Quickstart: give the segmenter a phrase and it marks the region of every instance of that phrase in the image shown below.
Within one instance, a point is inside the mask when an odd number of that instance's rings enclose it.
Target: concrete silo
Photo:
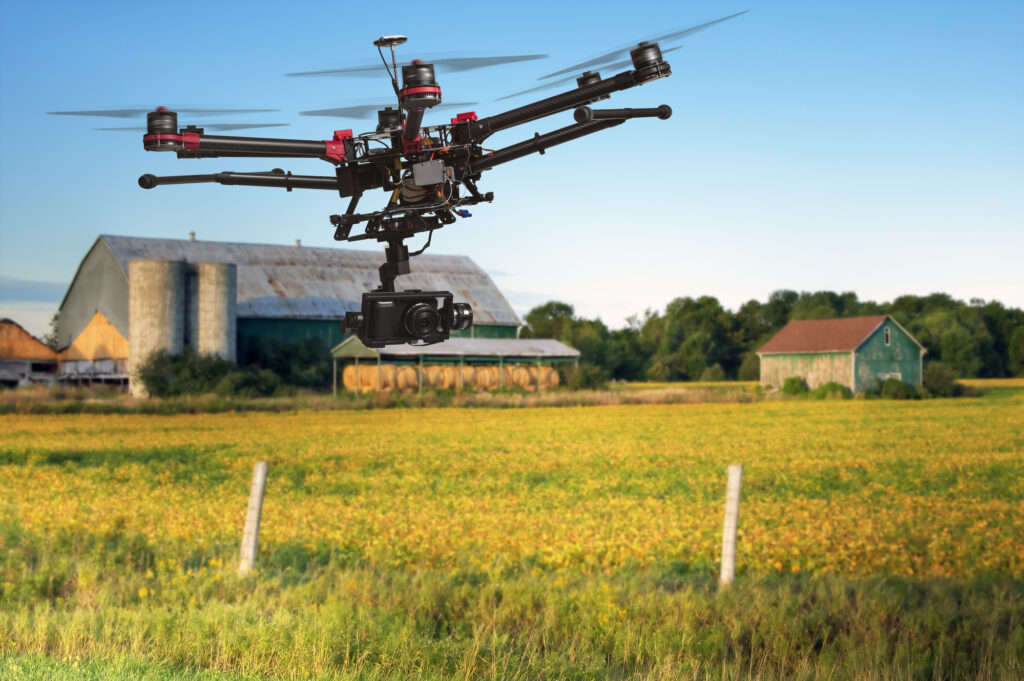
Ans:
[[[145,388],[137,378],[138,369],[152,353],[162,350],[178,355],[183,351],[185,331],[185,288],[186,266],[184,262],[176,261],[137,259],[129,262],[129,352],[128,369],[130,394],[137,396],[146,396]]]
[[[200,307],[199,294],[199,273],[196,265],[186,262],[185,267],[184,302],[185,310],[184,345],[195,349],[199,348],[199,311]]]
[[[219,263],[205,262],[197,264],[198,278],[198,353],[204,355],[214,355],[236,362],[237,325],[236,318],[237,292],[237,265],[230,263]]]

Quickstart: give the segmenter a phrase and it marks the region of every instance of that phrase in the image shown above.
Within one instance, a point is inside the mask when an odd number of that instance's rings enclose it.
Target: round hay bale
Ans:
[[[462,389],[471,389],[475,388],[475,368],[471,366],[460,366],[461,378],[462,384],[461,382]]]
[[[397,389],[403,391],[414,390],[418,388],[417,368],[410,366],[401,366],[396,368],[395,382]]]
[[[435,365],[431,365],[424,368],[425,376],[425,385],[429,384],[429,386],[437,388],[445,388],[445,367]]]
[[[455,389],[457,385],[457,379],[458,367],[452,366],[443,366],[443,381],[441,387],[445,389]]]
[[[493,366],[479,366],[475,368],[475,387],[479,390],[491,390],[497,387],[497,367]]]
[[[356,391],[357,387],[356,382],[356,375],[355,366],[350,364],[344,367],[342,374],[342,383],[344,388],[349,391],[352,392]]]
[[[389,391],[395,389],[396,385],[396,369],[395,365],[385,364],[380,366],[381,373],[380,386],[380,390],[385,391]]]
[[[525,389],[529,389],[531,386],[530,374],[527,368],[519,366],[510,367],[510,378],[509,387],[516,387]]]
[[[376,365],[366,366],[360,365],[358,375],[359,392],[371,392],[377,390],[377,369]]]
[[[545,387],[555,388],[559,386],[560,380],[558,371],[553,367],[543,367],[544,371],[544,383]]]

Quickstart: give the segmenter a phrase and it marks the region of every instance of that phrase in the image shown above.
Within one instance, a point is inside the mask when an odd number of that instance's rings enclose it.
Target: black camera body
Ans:
[[[468,330],[472,324],[473,316],[471,307],[465,303],[455,303],[451,292],[409,290],[397,292],[377,291],[363,293],[361,312],[347,312],[343,330],[348,333],[355,333],[366,347],[383,347],[388,344],[403,343],[426,345],[441,342],[449,338],[452,330]]]

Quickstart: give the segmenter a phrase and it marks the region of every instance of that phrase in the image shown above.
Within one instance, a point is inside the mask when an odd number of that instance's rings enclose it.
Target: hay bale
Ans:
[[[398,390],[405,391],[414,390],[418,388],[417,368],[410,366],[401,366],[396,368],[395,383]]]
[[[366,366],[360,365],[358,375],[359,392],[372,392],[378,390],[378,371],[376,365]]]
[[[344,388],[349,391],[352,392],[356,391],[357,387],[356,382],[356,375],[355,366],[350,364],[344,367],[342,374],[342,383]]]
[[[385,391],[389,391],[395,389],[396,385],[396,366],[389,364],[384,364],[379,368],[381,369],[380,390]]]
[[[560,379],[558,371],[553,367],[544,367],[544,383],[545,387],[557,388],[560,383]]]
[[[455,368],[451,367],[440,367],[434,365],[424,368],[424,373],[425,383],[429,382],[430,387],[443,389],[455,387]]]
[[[491,390],[497,387],[498,379],[498,367],[494,366],[477,366],[475,369],[475,378],[474,385],[477,390]]]
[[[462,386],[463,389],[472,389],[476,387],[475,382],[475,368],[471,366],[464,366],[460,367]]]
[[[526,389],[531,389],[531,380],[529,372],[527,368],[520,366],[510,367],[509,375],[510,375],[509,387],[516,387]]]

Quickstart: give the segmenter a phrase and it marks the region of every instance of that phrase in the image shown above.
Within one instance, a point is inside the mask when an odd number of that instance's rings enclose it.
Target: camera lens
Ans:
[[[469,304],[463,303],[455,303],[453,306],[453,315],[452,330],[456,330],[460,331],[469,329],[473,321],[473,314],[472,309]]]
[[[416,338],[423,339],[437,333],[437,329],[439,321],[439,314],[437,308],[425,302],[420,302],[414,304],[407,309],[403,317],[403,321],[406,331]]]

